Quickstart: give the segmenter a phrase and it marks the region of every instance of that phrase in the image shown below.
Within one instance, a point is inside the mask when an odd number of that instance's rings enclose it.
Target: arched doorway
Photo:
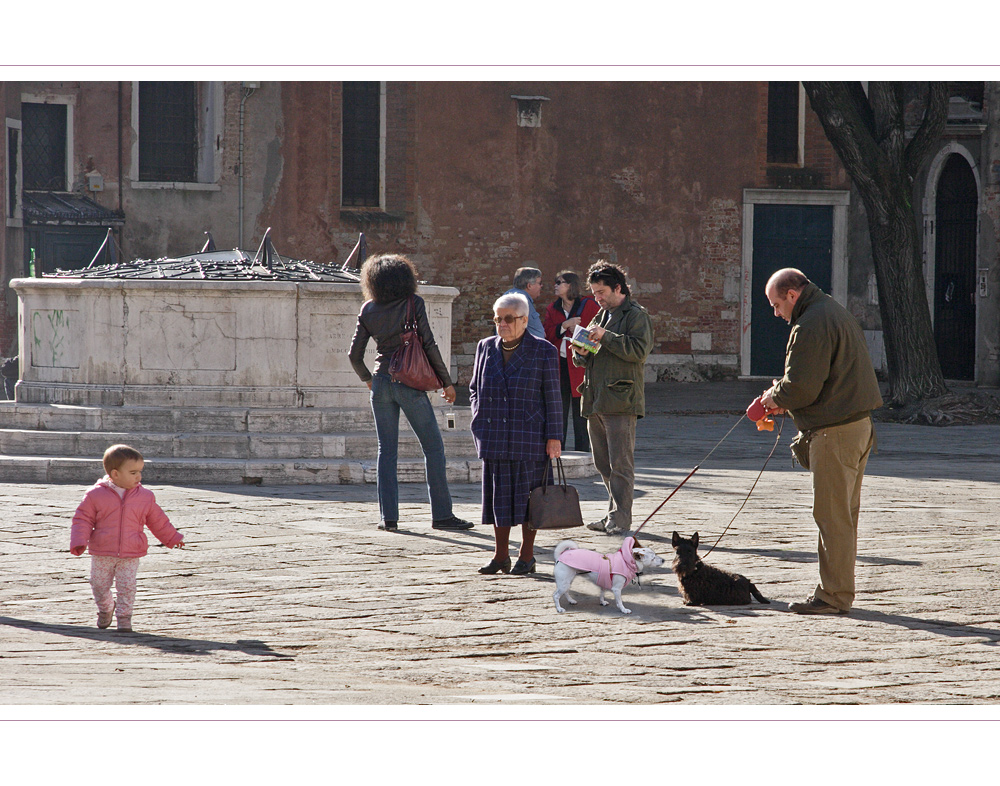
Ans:
[[[944,378],[956,380],[973,380],[975,375],[976,311],[976,243],[978,192],[975,177],[966,159],[961,155],[952,153],[946,161],[937,184],[935,219],[936,225],[934,288],[934,326],[937,349]]]

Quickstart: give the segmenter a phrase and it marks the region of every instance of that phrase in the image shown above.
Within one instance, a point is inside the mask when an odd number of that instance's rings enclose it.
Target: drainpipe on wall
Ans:
[[[238,235],[237,248],[243,248],[244,228],[244,137],[245,115],[245,104],[247,100],[255,91],[260,84],[256,82],[241,82],[243,95],[240,103],[239,116],[239,133],[238,156]]]

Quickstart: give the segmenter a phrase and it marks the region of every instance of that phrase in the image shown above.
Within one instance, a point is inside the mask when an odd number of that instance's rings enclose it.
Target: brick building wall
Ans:
[[[628,269],[635,299],[651,311],[656,341],[651,365],[662,378],[678,363],[696,366],[698,375],[736,374],[739,345],[743,188],[775,188],[786,182],[766,162],[767,82],[516,82],[385,82],[385,200],[381,210],[340,207],[342,95],[339,82],[264,82],[246,98],[241,82],[220,85],[223,109],[214,152],[219,174],[213,182],[180,188],[138,187],[131,169],[134,142],[132,83],[43,83],[38,88],[75,91],[75,183],[88,165],[104,173],[108,188],[98,197],[110,207],[118,207],[118,181],[126,217],[123,245],[127,257],[153,257],[197,251],[204,231],[212,231],[219,248],[236,245],[240,105],[244,106],[244,248],[255,248],[268,227],[279,253],[327,262],[344,260],[363,230],[371,253],[397,251],[411,255],[428,284],[457,286],[452,347],[460,382],[467,379],[476,342],[492,332],[491,304],[507,288],[516,267],[534,265],[545,274],[540,310],[551,300],[554,274],[565,267],[582,272],[599,257],[619,263]],[[804,169],[826,188],[846,188],[846,178],[812,113],[806,112]],[[518,102],[512,96],[540,96],[540,122],[533,127],[518,124]],[[203,96],[212,84],[200,83]]]

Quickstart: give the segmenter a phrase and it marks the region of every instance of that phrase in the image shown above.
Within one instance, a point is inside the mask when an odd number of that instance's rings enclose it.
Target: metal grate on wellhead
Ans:
[[[337,266],[286,257],[277,253],[267,236],[255,255],[239,249],[218,251],[210,241],[202,252],[185,256],[150,260],[142,259],[119,263],[110,235],[103,258],[111,260],[102,265],[95,264],[102,255],[105,245],[87,268],[73,270],[58,270],[54,273],[44,274],[46,278],[123,279],[263,280],[270,281],[359,283],[361,276],[354,270],[348,269],[347,263]]]

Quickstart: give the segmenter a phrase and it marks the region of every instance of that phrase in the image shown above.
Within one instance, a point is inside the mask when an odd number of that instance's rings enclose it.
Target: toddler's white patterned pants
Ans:
[[[136,581],[139,558],[126,558],[92,555],[90,581],[96,603],[100,612],[107,613],[114,609],[118,619],[131,617],[135,599],[137,582]],[[116,584],[116,597],[113,597],[111,591],[112,583]]]

